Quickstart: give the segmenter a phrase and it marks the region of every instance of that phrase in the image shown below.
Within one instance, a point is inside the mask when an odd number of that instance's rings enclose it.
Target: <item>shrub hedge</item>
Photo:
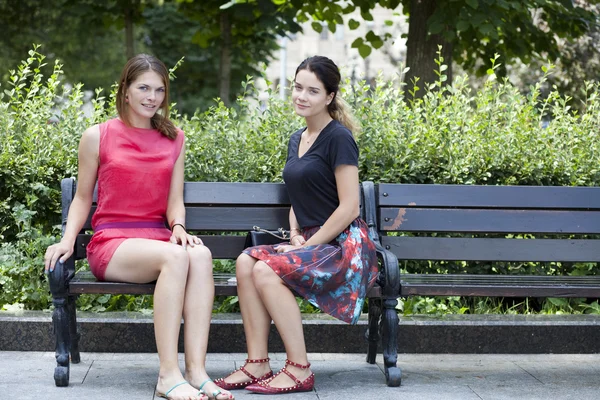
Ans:
[[[540,88],[547,75],[526,94],[521,93],[506,80],[496,81],[492,66],[486,83],[476,93],[468,85],[466,76],[456,77],[452,86],[444,86],[444,64],[439,59],[439,81],[432,85],[421,100],[406,101],[406,87],[399,78],[389,81],[377,79],[374,88],[363,82],[353,85],[346,81],[341,94],[353,109],[363,128],[356,136],[360,151],[360,178],[374,182],[539,185],[572,185],[595,186],[600,183],[600,145],[597,137],[600,126],[600,83],[590,82],[583,83],[584,103],[580,112],[572,112],[569,99],[554,91],[546,98],[540,98]],[[114,115],[114,86],[108,94],[98,89],[91,103],[93,109],[89,116],[82,112],[84,93],[81,85],[70,86],[62,82],[61,64],[55,64],[48,75],[43,75],[44,57],[35,47],[3,86],[0,96],[0,241],[0,306],[18,303],[29,309],[46,309],[51,303],[42,267],[44,248],[60,236],[60,178],[76,175],[78,139],[85,128]],[[295,116],[289,101],[280,100],[275,92],[269,91],[267,103],[261,104],[252,77],[244,85],[245,92],[230,109],[218,100],[208,111],[188,116],[179,115],[173,106],[173,119],[187,134],[186,180],[209,181],[281,181],[281,173],[285,160],[288,135],[302,125],[302,120]],[[596,264],[522,264],[484,266],[461,263],[414,263],[404,265],[404,269],[455,271],[467,268],[484,268],[512,273],[534,268],[546,268],[548,273],[563,272],[575,274],[598,273]],[[465,304],[450,298],[439,302],[418,298],[404,303],[404,312],[462,311]],[[87,309],[146,308],[149,302],[113,299],[105,295],[81,299],[80,306]],[[555,301],[541,306],[542,311],[557,308],[571,312],[598,312],[597,306],[583,301],[564,304]],[[235,299],[221,299],[217,304],[224,309],[235,307]]]

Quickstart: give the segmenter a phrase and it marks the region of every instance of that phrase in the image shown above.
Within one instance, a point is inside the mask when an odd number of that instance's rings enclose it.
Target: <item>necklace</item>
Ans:
[[[307,128],[306,132],[306,136],[305,140],[306,144],[310,144],[313,139],[317,140],[316,139],[324,128],[332,121],[328,121],[323,127],[319,129],[316,133],[312,134],[312,137],[309,137],[308,130]]]

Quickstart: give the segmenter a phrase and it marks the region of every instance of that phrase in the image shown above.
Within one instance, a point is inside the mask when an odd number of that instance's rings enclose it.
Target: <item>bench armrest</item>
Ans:
[[[75,271],[75,262],[73,254],[64,264],[58,260],[53,271],[48,273],[50,290],[54,299],[65,298],[68,294],[68,287],[70,280],[74,277]]]
[[[52,295],[55,300],[57,299],[64,298],[68,295],[68,286],[69,282],[73,277],[75,273],[75,250],[72,256],[63,263],[58,260],[53,271],[49,272],[49,284]],[[64,236],[69,209],[75,194],[76,186],[75,178],[66,178],[61,180],[62,231],[61,236]]]
[[[397,299],[400,295],[400,273],[398,260],[393,253],[383,248],[381,244],[377,227],[377,211],[376,198],[377,200],[375,185],[370,181],[366,181],[361,184],[362,191],[363,211],[363,217],[369,229],[369,233],[375,244],[378,258],[381,263],[381,267],[378,279],[378,282],[382,289],[382,294],[383,298],[392,299]]]

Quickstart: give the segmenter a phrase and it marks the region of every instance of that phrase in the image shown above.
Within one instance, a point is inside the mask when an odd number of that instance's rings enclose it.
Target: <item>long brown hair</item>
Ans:
[[[348,105],[339,95],[339,88],[341,77],[338,66],[330,59],[323,56],[314,56],[306,59],[298,66],[295,75],[297,75],[299,71],[304,70],[314,73],[323,84],[328,95],[334,92],[334,97],[327,107],[329,113],[332,118],[337,120],[353,132],[356,133],[360,130],[360,126],[354,117]]]
[[[122,71],[116,98],[116,107],[120,118],[126,125],[131,126],[128,116],[128,106],[126,102],[126,92],[130,85],[142,74],[148,71],[153,71],[160,75],[164,83],[165,89],[165,96],[163,101],[159,108],[151,120],[151,125],[165,136],[174,140],[177,136],[177,129],[169,118],[169,73],[164,63],[157,58],[147,54],[139,54],[128,60]]]

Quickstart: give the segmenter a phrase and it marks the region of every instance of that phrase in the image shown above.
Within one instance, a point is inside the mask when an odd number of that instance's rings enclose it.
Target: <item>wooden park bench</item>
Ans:
[[[256,225],[262,228],[275,230],[289,225],[288,216],[290,206],[285,185],[276,183],[228,183],[186,182],[184,189],[184,201],[186,209],[186,226],[188,230],[198,232],[205,245],[209,247],[214,259],[236,259],[243,249],[245,242],[245,235],[241,234],[250,230]],[[54,373],[56,386],[68,386],[70,362],[77,364],[80,360],[75,301],[79,294],[153,294],[155,284],[133,284],[96,281],[89,271],[75,273],[75,260],[86,259],[86,247],[92,236],[84,232],[91,230],[91,215],[77,239],[73,256],[63,264],[59,262],[49,277],[54,307],[53,322],[56,339],[56,354],[57,366]],[[61,182],[62,198],[62,223],[64,232],[68,211],[76,190],[76,183],[74,179],[65,179]],[[237,296],[237,286],[229,281],[233,274],[215,274],[215,295]],[[369,337],[369,362],[374,364],[377,347],[379,327],[373,326],[369,329],[372,333]],[[367,295],[374,308],[381,300],[382,286],[376,284]],[[395,343],[395,337],[384,332],[383,339]],[[385,271],[381,270],[379,282],[383,283],[391,280],[385,278]],[[397,386],[401,382],[388,379],[388,385]],[[373,317],[371,323],[375,324],[380,322]],[[386,321],[383,326],[390,326]],[[389,343],[383,346],[389,348]]]
[[[475,296],[498,297],[565,297],[600,298],[600,276],[567,276],[547,275],[544,270],[540,275],[409,273],[395,275],[404,260],[487,262],[600,262],[600,240],[593,237],[600,234],[600,187],[554,187],[411,184],[380,184],[376,186],[369,182],[363,182],[363,206],[370,217],[369,224],[380,236],[383,268],[399,281],[387,281],[384,287],[385,321],[393,328],[385,330],[384,334],[397,335],[398,318],[391,310],[397,305],[394,300],[385,296],[387,290],[398,290],[399,296]],[[384,350],[384,364],[397,374],[395,345]],[[370,318],[377,319],[378,308],[369,308]],[[533,234],[537,239],[515,238],[520,234]]]

